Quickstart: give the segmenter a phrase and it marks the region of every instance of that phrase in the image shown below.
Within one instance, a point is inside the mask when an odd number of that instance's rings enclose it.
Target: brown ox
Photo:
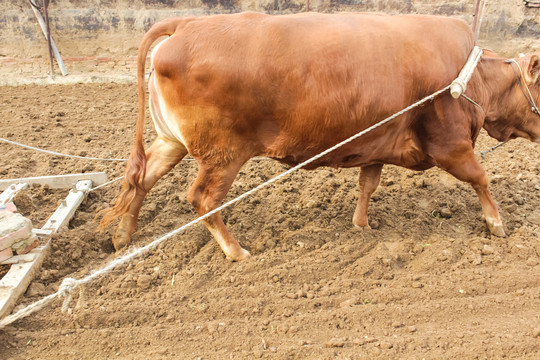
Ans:
[[[465,22],[456,19],[427,16],[391,16],[368,14],[307,14],[272,16],[256,13],[241,14],[167,19],[154,25],[143,38],[138,55],[139,112],[135,144],[127,166],[123,188],[114,206],[105,213],[101,226],[123,216],[112,242],[117,249],[129,244],[143,199],[155,182],[170,170],[188,153],[199,163],[198,175],[188,194],[188,200],[201,216],[220,205],[242,165],[253,156],[265,156],[293,166],[449,84],[458,74],[474,45],[472,33]],[[393,164],[417,170],[438,166],[462,181],[470,183],[478,194],[489,230],[495,235],[504,236],[503,223],[489,191],[486,176],[472,150],[482,126],[493,137],[502,141],[519,136],[538,142],[540,138],[540,117],[534,113],[520,85],[530,88],[534,101],[540,102],[539,57],[534,55],[518,59],[524,75],[516,76],[511,64],[488,50],[483,56],[469,83],[466,94],[479,103],[479,107],[462,98],[454,100],[448,92],[316,161],[309,166],[360,167],[359,198],[353,218],[354,226],[368,227],[367,213],[370,196],[378,185],[383,164]],[[149,81],[150,107],[157,135],[155,141],[145,153],[142,140],[145,105],[144,74],[146,56],[152,43],[162,35],[170,35],[152,52],[153,71]],[[218,212],[204,222],[228,258],[240,261],[250,254],[231,236]]]

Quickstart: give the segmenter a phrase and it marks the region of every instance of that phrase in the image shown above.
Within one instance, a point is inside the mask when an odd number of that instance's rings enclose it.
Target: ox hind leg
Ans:
[[[167,173],[186,156],[188,152],[184,145],[180,143],[165,139],[161,137],[157,137],[150,147],[146,151],[146,159],[147,159],[145,176],[142,180],[142,189],[137,187],[135,196],[133,200],[130,204],[127,211],[122,217],[112,241],[116,251],[130,243],[132,235],[136,227],[140,210],[144,199],[146,195],[159,179]]]
[[[197,177],[189,191],[187,196],[188,200],[193,206],[199,215],[201,216],[218,207],[228,192],[237,174],[244,162],[238,160],[224,166],[215,164],[210,165],[200,161],[200,168]],[[240,245],[229,232],[222,220],[220,212],[217,212],[204,220],[206,226],[218,243],[228,259],[232,261],[242,261],[250,256],[249,252],[241,247]]]
[[[486,222],[491,233],[496,236],[504,237],[505,233],[500,215],[497,206],[492,197],[489,190],[487,178],[485,172],[475,157],[473,149],[470,145],[464,145],[462,149],[457,148],[453,151],[449,151],[434,157],[440,167],[454,176],[459,180],[469,183],[473,187],[477,194],[482,207],[482,211]]]
[[[359,198],[353,218],[353,223],[356,227],[365,228],[370,228],[368,221],[368,207],[371,196],[376,189],[378,187],[383,166],[382,164],[375,164],[373,165],[361,167],[359,178]]]

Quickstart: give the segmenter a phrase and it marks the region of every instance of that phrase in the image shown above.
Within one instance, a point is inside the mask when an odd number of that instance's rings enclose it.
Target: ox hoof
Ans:
[[[355,228],[364,230],[365,229],[370,230],[372,229],[367,220],[367,219],[364,221],[357,221],[353,219],[353,224]]]
[[[130,243],[130,237],[125,235],[123,232],[117,232],[113,237],[112,242],[114,247],[116,251],[118,251],[126,246]]]
[[[244,260],[250,257],[251,255],[248,251],[242,248],[238,249],[240,250],[233,252],[235,253],[226,254],[226,258],[230,261],[235,262],[239,262]]]
[[[353,223],[353,224],[356,229],[365,230],[370,230],[372,229],[370,225],[368,224],[369,225],[360,226],[356,224]]]
[[[506,234],[502,225],[492,225],[488,224],[488,228],[489,228],[491,234],[498,237],[506,237]]]

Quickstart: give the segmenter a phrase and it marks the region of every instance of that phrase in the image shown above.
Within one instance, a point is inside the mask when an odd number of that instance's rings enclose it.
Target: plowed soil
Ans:
[[[155,251],[88,284],[81,293],[77,290],[66,314],[61,312],[61,300],[0,331],[0,359],[341,359],[415,359],[540,358],[540,165],[537,145],[516,139],[480,159],[490,178],[491,191],[499,205],[508,237],[491,237],[482,218],[480,205],[473,190],[439,169],[417,172],[386,165],[381,182],[370,204],[370,230],[356,230],[351,223],[357,196],[358,169],[301,171],[222,212],[226,223],[242,245],[254,255],[244,263],[229,263],[203,225],[197,225],[163,243]],[[54,151],[78,155],[107,158],[127,158],[133,140],[137,107],[135,85],[95,84],[0,87],[0,137]],[[67,228],[56,237],[40,272],[19,304],[18,309],[56,291],[64,277],[81,278],[117,258],[110,241],[113,228],[99,234],[94,218],[119,192],[119,182],[91,192]],[[186,199],[186,191],[197,173],[197,163],[185,160],[159,182],[147,197],[131,247],[140,247],[195,218],[195,213]],[[122,175],[125,163],[71,159],[43,154],[0,142],[0,178],[7,178],[103,171],[112,179]],[[15,205],[40,228],[68,191],[34,187],[19,194]],[[245,165],[228,195],[229,200],[287,169],[271,160],[252,160]],[[498,143],[482,132],[476,147],[479,152]],[[147,143],[154,135],[147,119]]]

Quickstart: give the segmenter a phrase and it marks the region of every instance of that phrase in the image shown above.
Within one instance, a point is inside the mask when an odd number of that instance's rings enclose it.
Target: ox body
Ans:
[[[135,144],[128,162],[122,190],[114,206],[106,212],[101,224],[105,226],[117,217],[122,217],[112,241],[117,250],[129,243],[145,195],[157,181],[189,153],[199,164],[198,175],[188,193],[188,200],[201,216],[220,205],[242,165],[252,157],[265,156],[294,166],[451,83],[459,73],[474,45],[473,34],[466,23],[457,19],[429,16],[392,16],[372,14],[307,14],[272,16],[256,13],[167,19],[154,25],[143,38],[138,55],[139,114]],[[540,61],[537,55],[516,59],[524,74],[517,76],[510,64],[492,52],[485,51],[467,86],[466,95],[476,101],[477,106],[462,97],[456,100],[447,92],[319,159],[307,167],[360,167],[358,202],[352,224],[368,228],[368,202],[379,182],[383,164],[393,164],[416,170],[438,166],[462,181],[470,183],[477,192],[489,230],[495,235],[504,236],[503,225],[497,207],[490,194],[485,173],[475,157],[473,148],[480,129],[485,128],[491,137],[504,141],[517,136],[540,142],[540,117],[532,111],[522,87],[528,88],[534,101],[540,102]],[[146,151],[143,146],[145,99],[144,75],[146,57],[152,43],[164,35],[170,36],[155,48],[151,55],[153,70],[149,80],[150,109],[158,137]],[[249,256],[225,227],[220,215],[216,213],[204,221],[228,258],[240,261]]]

